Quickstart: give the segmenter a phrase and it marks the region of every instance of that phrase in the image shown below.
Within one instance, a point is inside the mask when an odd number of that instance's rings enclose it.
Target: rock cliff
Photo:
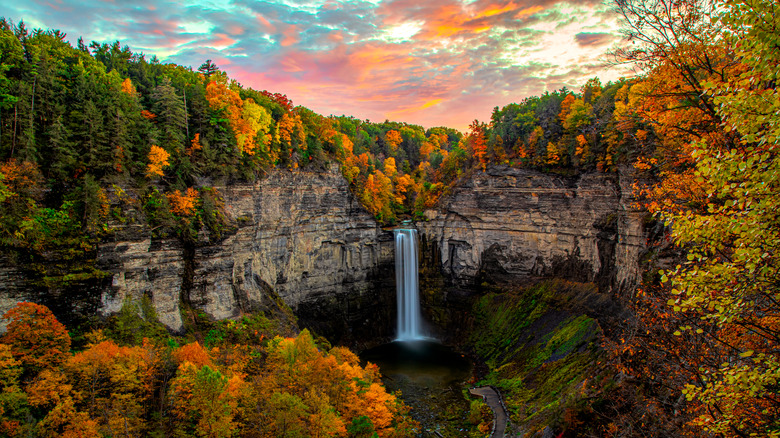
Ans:
[[[478,284],[484,281],[497,282],[538,277],[556,277],[585,282],[596,282],[601,292],[616,292],[634,287],[639,277],[638,257],[645,248],[642,214],[631,207],[631,176],[627,169],[618,174],[590,173],[573,176],[560,176],[504,166],[490,167],[455,187],[438,208],[425,212],[426,220],[416,223],[423,240],[423,249],[427,262],[434,265],[452,285],[465,286]]]
[[[95,314],[108,315],[119,311],[125,300],[150,297],[162,322],[173,331],[182,331],[192,310],[219,319],[235,317],[245,312],[279,307],[278,298],[293,310],[302,326],[309,327],[336,343],[380,342],[395,333],[394,251],[392,233],[381,229],[368,212],[355,200],[336,165],[323,172],[275,170],[255,184],[238,184],[218,188],[234,230],[217,242],[209,242],[208,236],[200,236],[198,241],[188,245],[175,238],[156,239],[143,220],[116,225],[113,240],[102,243],[96,250],[97,267],[110,276],[63,292],[30,287],[30,273],[3,255],[0,260],[0,311],[4,312],[19,300],[27,299],[49,305],[63,321],[71,314],[82,320]],[[423,269],[424,305],[432,322],[442,330],[464,326],[473,296],[471,285],[551,276],[597,283],[601,292],[631,290],[640,275],[637,262],[645,243],[640,214],[631,208],[631,175],[589,174],[567,177],[505,167],[492,167],[455,186],[437,209],[426,212],[427,220],[415,224],[420,232]],[[448,317],[435,317],[434,312],[443,312]]]
[[[99,250],[99,265],[113,274],[112,284],[102,293],[100,312],[106,314],[117,312],[127,297],[151,296],[162,322],[172,330],[181,330],[183,326],[180,304],[184,303],[217,319],[234,317],[246,311],[262,308],[274,291],[295,313],[303,326],[311,327],[335,341],[350,341],[353,330],[364,335],[389,333],[390,309],[394,309],[393,252],[391,235],[380,228],[369,213],[354,199],[336,166],[325,172],[275,171],[255,184],[240,184],[219,188],[228,214],[236,223],[236,232],[216,244],[197,244],[187,247],[174,240],[152,240],[148,233],[138,232],[135,240],[124,239],[103,244]]]

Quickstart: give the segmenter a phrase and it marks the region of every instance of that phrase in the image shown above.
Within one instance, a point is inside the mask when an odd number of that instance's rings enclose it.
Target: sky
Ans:
[[[197,0],[163,1],[143,0],[0,0],[0,15],[17,22],[23,19],[29,28],[60,29],[74,45],[80,36],[86,41],[111,42],[118,40],[136,52],[197,69],[207,58],[244,86],[285,94],[297,105],[302,105],[324,115],[347,115],[378,122],[387,119],[430,127],[443,126],[464,130],[472,120],[489,121],[492,109],[565,86],[577,92],[587,79],[597,76],[605,83],[630,73],[607,64],[607,51],[622,43],[617,31],[619,24],[606,3],[589,0],[268,0]]]

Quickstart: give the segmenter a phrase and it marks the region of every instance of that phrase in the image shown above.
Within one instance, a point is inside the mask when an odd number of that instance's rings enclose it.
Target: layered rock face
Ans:
[[[389,333],[394,302],[392,234],[382,230],[367,211],[354,199],[337,167],[331,167],[328,172],[276,171],[257,183],[219,188],[227,212],[237,224],[237,231],[217,244],[204,244],[185,247],[172,240],[154,241],[138,232],[138,239],[106,243],[99,250],[102,267],[114,273],[112,285],[103,293],[100,311],[107,315],[119,310],[126,297],[151,296],[161,321],[173,330],[182,330],[183,324],[180,303],[186,303],[216,319],[228,318],[263,307],[263,301],[272,296],[271,289],[294,311],[303,326],[308,326],[336,341],[351,341],[352,332],[359,332],[362,336]]]
[[[639,277],[638,257],[646,247],[641,213],[631,208],[631,178],[627,171],[617,175],[596,173],[567,177],[498,165],[476,174],[468,181],[452,189],[451,195],[444,200],[440,208],[426,212],[427,220],[418,223],[428,264],[434,264],[453,285],[466,286],[484,282],[497,282],[539,277],[557,277],[586,282],[596,282],[602,292],[616,292],[634,287]]]

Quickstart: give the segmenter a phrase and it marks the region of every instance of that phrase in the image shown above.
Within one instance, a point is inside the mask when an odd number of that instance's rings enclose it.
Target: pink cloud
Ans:
[[[234,44],[236,40],[229,37],[223,33],[214,34],[214,38],[211,40],[211,44],[218,46],[230,46]]]
[[[282,33],[283,37],[280,43],[281,47],[288,47],[293,45],[299,42],[299,36],[300,30],[294,25],[287,25]]]

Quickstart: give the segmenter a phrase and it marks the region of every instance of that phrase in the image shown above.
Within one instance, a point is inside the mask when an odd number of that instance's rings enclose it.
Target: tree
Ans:
[[[192,216],[195,212],[195,208],[199,197],[196,189],[189,187],[183,195],[180,190],[175,190],[171,193],[167,194],[172,213],[181,216]]]
[[[69,354],[71,339],[64,325],[60,323],[46,306],[28,302],[21,302],[4,314],[3,319],[9,320],[6,333],[2,338],[3,343],[10,345],[12,355],[16,360],[20,361],[28,372],[35,373],[44,369],[57,366],[66,360]]]
[[[780,299],[776,285],[780,282],[780,264],[775,256],[780,222],[776,210],[780,168],[778,161],[780,100],[775,86],[780,59],[775,48],[780,40],[776,21],[780,8],[773,3],[748,0],[731,0],[723,2],[650,3],[652,10],[632,10],[631,17],[637,32],[644,30],[645,46],[631,55],[654,68],[648,83],[635,85],[653,90],[643,102],[642,115],[649,115],[664,146],[672,145],[682,161],[666,169],[647,207],[669,226],[669,237],[686,260],[661,272],[662,288],[644,287],[646,307],[636,336],[626,340],[625,352],[638,346],[664,360],[638,360],[638,354],[630,354],[633,371],[639,371],[648,380],[661,378],[664,386],[685,395],[689,424],[696,432],[725,437],[780,436],[780,401],[776,387],[780,377]],[[677,89],[678,94],[657,95],[657,89],[670,90]],[[712,34],[722,26],[727,30],[720,40]],[[647,31],[654,22],[660,27]]]
[[[156,120],[161,130],[163,144],[166,150],[173,151],[177,153],[183,150],[184,147],[186,123],[186,110],[182,98],[176,93],[176,89],[172,86],[171,79],[165,75],[160,84],[155,89],[151,96],[153,101],[152,111],[157,115]]]
[[[76,404],[85,409],[93,420],[97,420],[98,428],[107,435],[127,437],[138,436],[145,430],[144,411],[145,404],[152,396],[150,377],[153,365],[150,360],[154,356],[149,349],[138,346],[130,347],[120,347],[110,340],[103,340],[76,354],[67,361],[64,367],[74,390]]]
[[[393,130],[388,130],[385,135],[385,142],[387,146],[389,155],[394,156],[396,155],[399,147],[403,140],[399,131]]]
[[[22,431],[22,424],[26,419],[29,414],[29,408],[26,395],[19,387],[19,379],[22,373],[21,361],[15,360],[11,352],[10,346],[5,344],[0,344],[0,434],[7,436],[15,436]]]
[[[179,430],[190,432],[194,431],[197,436],[212,438],[228,437],[232,435],[236,425],[233,420],[237,402],[237,391],[241,384],[240,378],[236,376],[231,380],[218,370],[207,365],[197,366],[189,362],[185,362],[180,366],[176,377],[171,383],[176,410],[175,415],[180,421]]]
[[[470,132],[468,136],[468,143],[470,154],[476,161],[481,168],[485,170],[487,162],[487,147],[485,135],[486,133],[486,127],[484,123],[480,123],[478,120],[474,120],[469,127],[470,128]]]
[[[146,173],[147,177],[161,176],[165,175],[163,169],[170,165],[168,159],[170,155],[166,150],[156,145],[152,145],[148,156],[149,162]]]
[[[206,80],[210,80],[210,76],[218,72],[219,68],[208,58],[197,70],[205,76]]]
[[[777,389],[780,378],[780,292],[776,286],[780,281],[780,262],[772,254],[780,245],[780,219],[775,210],[780,203],[780,114],[780,95],[774,85],[779,78],[780,55],[775,51],[780,39],[776,18],[780,12],[779,5],[753,0],[730,0],[724,4],[726,11],[719,21],[727,27],[726,41],[737,48],[740,76],[718,77],[706,85],[726,129],[740,135],[742,147],[724,151],[717,145],[705,140],[696,144],[693,154],[696,164],[693,176],[707,197],[704,210],[660,211],[672,228],[672,237],[677,245],[688,248],[687,263],[665,273],[676,296],[669,303],[677,312],[696,315],[702,324],[681,326],[677,333],[682,337],[703,334],[719,340],[718,349],[723,361],[703,370],[706,380],[687,384],[684,391],[689,401],[703,404],[706,408],[693,423],[710,432],[727,436],[780,436],[780,400]]]

